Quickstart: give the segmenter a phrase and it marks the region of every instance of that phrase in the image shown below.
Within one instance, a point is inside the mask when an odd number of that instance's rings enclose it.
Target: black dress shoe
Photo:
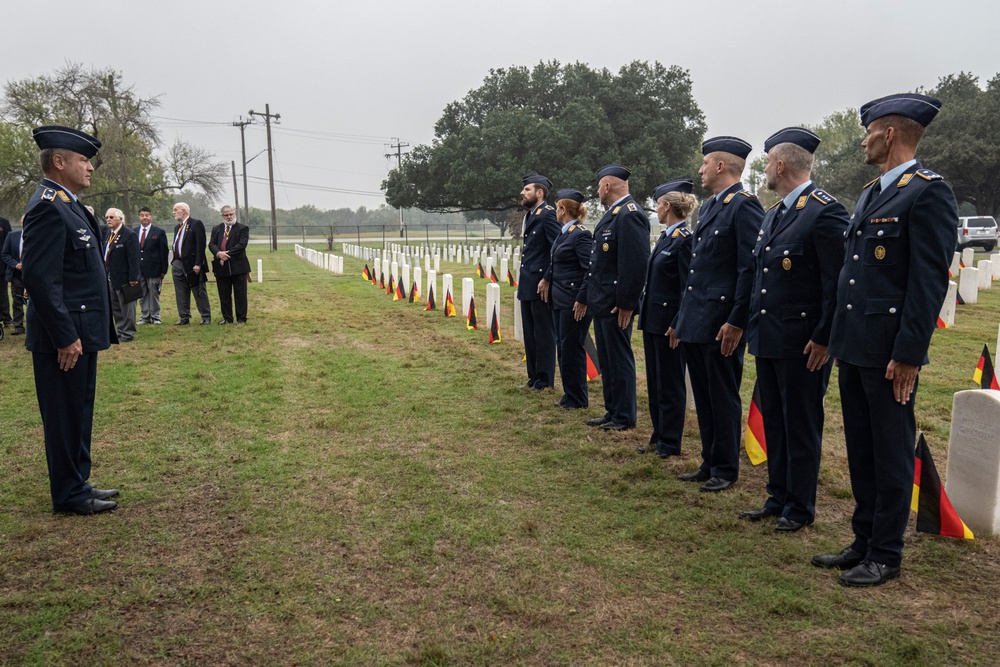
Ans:
[[[599,427],[606,423],[612,421],[609,415],[605,414],[604,416],[589,419],[585,422],[589,426],[595,427]]]
[[[175,323],[175,325],[180,326],[187,325],[189,324],[189,320],[185,319],[181,319]]]
[[[623,431],[631,429],[633,427],[627,424],[623,424],[609,420],[599,426],[600,429],[607,431]]]
[[[92,488],[91,493],[92,497],[101,500],[107,500],[115,497],[119,495],[119,490],[115,489],[102,489]]]
[[[61,513],[70,513],[80,515],[89,515],[103,512],[113,510],[118,506],[116,502],[97,499],[93,497]]]
[[[734,481],[717,477],[713,477],[699,487],[700,491],[705,492],[719,492],[729,488],[734,485]]]
[[[25,334],[25,328],[23,327],[15,327],[12,333],[13,336],[21,335]]]
[[[869,560],[863,560],[861,563],[841,575],[839,580],[842,585],[857,587],[869,587],[878,586],[892,579],[899,577],[901,567],[888,565]]]
[[[812,522],[799,522],[789,519],[786,517],[779,517],[775,524],[775,531],[785,533],[796,532]]]
[[[219,326],[225,325],[230,323],[225,319],[218,322],[217,321],[217,325],[221,325]]]
[[[203,318],[201,322],[201,325],[207,325],[211,323],[211,322],[210,318]]]
[[[776,516],[775,513],[765,506],[757,510],[744,511],[739,514],[739,518],[752,522],[759,522],[769,517]]]
[[[811,561],[813,565],[820,567],[844,570],[848,570],[860,564],[864,559],[864,555],[848,547],[838,554],[827,554],[814,556]]]
[[[694,471],[677,475],[677,479],[681,481],[692,482],[704,482],[710,479],[710,474],[700,468]]]

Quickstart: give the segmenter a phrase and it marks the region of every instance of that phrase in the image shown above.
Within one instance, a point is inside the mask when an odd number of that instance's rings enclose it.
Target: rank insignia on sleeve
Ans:
[[[627,206],[627,210],[631,212],[637,212],[638,210],[638,206],[634,203],[628,203]]]
[[[811,196],[825,205],[835,202],[836,200],[833,196],[822,190],[818,189],[812,192]]]
[[[619,205],[617,208],[616,206],[612,212],[612,215],[617,215],[619,212],[621,208]]]
[[[725,197],[723,201],[723,204],[728,204],[732,199],[735,195],[734,193],[731,193]]]
[[[802,209],[805,205],[807,201],[807,196],[803,195],[798,198],[796,205],[796,209]]]
[[[55,201],[56,191],[52,189],[45,189],[41,195],[41,199],[45,201]]]
[[[897,187],[903,187],[909,183],[912,178],[914,174],[912,173],[907,173],[902,176],[898,182]]]
[[[942,176],[928,169],[921,169],[914,172],[918,175],[926,180],[930,181],[937,180],[943,180]]]

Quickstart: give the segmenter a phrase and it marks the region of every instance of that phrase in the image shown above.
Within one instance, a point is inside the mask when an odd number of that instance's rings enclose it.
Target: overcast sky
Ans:
[[[49,1],[43,4],[5,9],[0,54],[5,81],[50,73],[67,61],[118,69],[143,97],[160,96],[162,105],[156,114],[166,144],[180,137],[215,153],[221,160],[240,162],[240,131],[229,124],[252,109],[263,113],[265,103],[282,116],[274,140],[278,206],[375,207],[385,201],[377,191],[392,162],[383,157],[393,136],[412,145],[429,142],[444,106],[480,85],[490,69],[555,60],[614,70],[637,58],[688,69],[696,98],[707,119],[709,135],[736,134],[759,148],[768,135],[786,125],[820,122],[824,116],[886,94],[934,86],[941,76],[965,70],[978,75],[983,85],[1000,70],[1000,2],[844,0],[829,2],[709,2],[553,0],[542,2],[355,1],[174,0],[158,4],[141,0]],[[268,207],[266,154],[248,166],[251,206]],[[248,158],[267,147],[263,126],[247,128]]]

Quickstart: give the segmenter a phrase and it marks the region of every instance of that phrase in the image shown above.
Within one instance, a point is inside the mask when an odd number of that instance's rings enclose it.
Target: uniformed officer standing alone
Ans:
[[[522,178],[521,204],[528,209],[522,229],[523,241],[521,263],[518,279],[517,297],[520,302],[528,380],[527,388],[537,391],[554,386],[556,347],[551,308],[538,292],[538,285],[549,265],[552,244],[561,231],[556,219],[555,208],[545,201],[552,186],[548,178],[539,174],[531,174]]]
[[[840,275],[829,352],[838,361],[845,439],[855,508],[852,520],[854,542],[840,553],[814,556],[814,565],[846,570],[839,580],[849,586],[876,586],[900,575],[904,529],[908,520],[914,474],[916,430],[914,404],[920,367],[928,362],[927,351],[948,286],[948,268],[956,246],[957,204],[953,192],[940,175],[921,167],[914,157],[919,141],[942,104],[936,99],[915,93],[879,98],[860,107],[860,118],[867,131],[862,143],[866,163],[877,167],[882,175],[867,185],[859,198],[846,233],[846,255]]]
[[[715,194],[703,204],[696,229],[688,278],[678,316],[675,338],[681,341],[694,396],[702,444],[702,463],[697,470],[677,476],[682,481],[703,482],[699,489],[708,492],[717,492],[729,488],[738,478],[742,412],[739,392],[742,376],[745,341],[743,331],[746,327],[753,274],[753,250],[764,212],[755,195],[745,190],[740,180],[751,145],[736,137],[722,136],[703,142],[703,163],[699,171],[703,186]]]
[[[115,489],[95,489],[88,482],[91,470],[91,441],[98,352],[116,341],[110,306],[108,285],[102,253],[102,241],[98,223],[77,198],[77,193],[89,186],[93,167],[90,161],[97,153],[102,143],[86,133],[62,126],[46,126],[33,129],[33,137],[41,150],[40,159],[44,179],[29,201],[24,224],[23,282],[29,294],[26,346],[32,354],[37,397],[43,425],[53,510],[87,515],[114,509],[118,504],[108,499],[119,494]]]
[[[594,239],[591,252],[591,264],[580,297],[586,300],[574,303],[574,318],[579,321],[589,314],[594,318],[595,338],[602,378],[605,414],[586,423],[612,432],[634,428],[636,424],[636,376],[634,355],[631,346],[632,321],[641,297],[649,251],[649,221],[643,210],[630,195],[627,180],[632,172],[622,165],[610,164],[598,170],[600,202],[608,209],[593,231]]]
[[[776,133],[765,141],[767,187],[784,197],[766,213],[754,252],[756,260],[747,334],[749,351],[755,359],[767,449],[768,498],[760,509],[743,512],[739,517],[753,522],[776,516],[776,532],[794,532],[814,521],[824,419],[823,404],[832,364],[827,353],[839,272],[843,262],[843,233],[849,221],[845,207],[815,185],[810,177],[814,153],[821,139],[806,128],[790,127]]]

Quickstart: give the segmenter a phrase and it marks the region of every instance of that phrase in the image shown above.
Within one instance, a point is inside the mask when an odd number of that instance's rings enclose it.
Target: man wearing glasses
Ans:
[[[247,286],[250,269],[250,264],[246,254],[249,237],[249,227],[237,222],[234,209],[227,204],[221,210],[223,222],[213,228],[208,248],[213,253],[213,271],[216,276],[222,318],[217,324],[222,325],[234,323],[233,303],[235,299],[235,324],[240,325],[247,323]]]

